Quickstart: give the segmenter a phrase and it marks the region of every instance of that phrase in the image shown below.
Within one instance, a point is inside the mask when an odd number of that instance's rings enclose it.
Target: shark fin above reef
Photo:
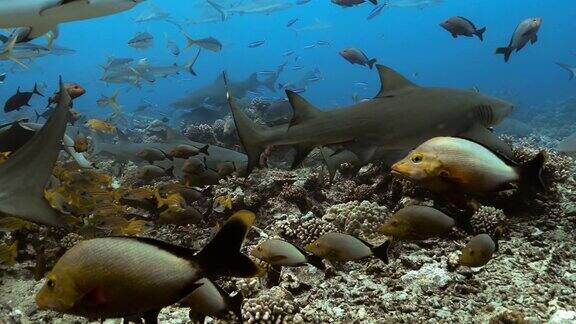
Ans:
[[[391,96],[395,91],[408,89],[418,87],[418,86],[409,80],[402,75],[390,68],[383,65],[377,65],[377,69],[378,71],[381,84],[381,88],[379,92],[375,98],[383,98]]]
[[[62,147],[62,142],[67,124],[68,111],[70,107],[71,99],[61,79],[60,82],[60,100],[55,111],[42,128],[22,147],[12,155],[4,164],[0,165],[0,205],[0,213],[24,219],[32,222],[52,226],[65,227],[64,219],[51,207],[44,197],[44,189],[50,177]]]
[[[316,117],[322,113],[322,112],[311,104],[305,99],[301,96],[294,92],[286,89],[286,94],[293,110],[293,116],[289,124],[289,128],[302,122]]]

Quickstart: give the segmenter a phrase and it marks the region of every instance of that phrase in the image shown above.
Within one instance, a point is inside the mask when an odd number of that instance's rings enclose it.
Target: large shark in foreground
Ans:
[[[0,28],[11,28],[24,27],[19,33],[19,41],[27,41],[43,35],[50,31],[56,31],[59,23],[82,20],[115,14],[132,8],[145,0],[0,0]]]
[[[248,172],[258,165],[261,155],[269,146],[290,145],[296,149],[296,156],[292,167],[298,166],[315,147],[328,146],[336,148],[336,152],[351,151],[362,164],[372,162],[376,156],[384,156],[386,151],[410,150],[430,138],[438,136],[458,136],[470,139],[486,146],[504,156],[512,157],[511,149],[488,129],[503,120],[513,109],[512,105],[496,98],[471,91],[446,88],[431,88],[417,86],[390,68],[380,65],[378,69],[381,82],[381,90],[375,98],[345,108],[326,111],[321,111],[294,92],[286,91],[289,100],[293,110],[293,117],[288,125],[269,127],[259,126],[249,119],[238,106],[228,90],[228,99],[242,144],[248,155]]]
[[[66,131],[68,112],[71,101],[62,81],[60,81],[60,90],[61,94],[59,104],[52,115],[42,128],[4,163],[0,165],[0,214],[14,216],[40,224],[63,227],[65,224],[61,216],[51,207],[44,197],[44,189],[49,179],[62,147],[62,140]]]

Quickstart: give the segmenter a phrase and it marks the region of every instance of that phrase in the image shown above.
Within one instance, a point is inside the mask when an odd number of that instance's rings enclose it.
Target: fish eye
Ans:
[[[422,154],[414,154],[411,159],[412,162],[415,163],[419,163],[423,161],[423,157]]]
[[[472,251],[471,249],[470,254],[472,256],[475,254],[473,249]]]
[[[315,246],[319,248],[320,247],[320,243],[315,243]]]
[[[49,279],[48,279],[46,284],[47,284],[48,287],[53,289],[53,287],[54,289],[56,284],[55,279],[51,278]]]
[[[392,220],[391,225],[396,226],[398,225],[398,222],[397,221],[393,221]]]
[[[450,174],[447,170],[441,170],[439,173],[439,177],[443,178],[447,178],[451,175]]]

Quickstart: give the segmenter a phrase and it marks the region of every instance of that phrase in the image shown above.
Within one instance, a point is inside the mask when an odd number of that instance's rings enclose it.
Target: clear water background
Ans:
[[[307,69],[287,72],[279,79],[284,82],[296,81],[306,70],[318,67],[322,71],[323,79],[309,87],[304,96],[316,105],[325,109],[350,104],[355,91],[362,97],[373,97],[379,87],[376,71],[345,62],[337,53],[341,48],[352,46],[360,48],[383,64],[393,67],[421,85],[466,88],[475,86],[484,92],[498,94],[514,101],[523,110],[540,105],[554,104],[575,95],[576,81],[568,82],[568,73],[553,63],[560,62],[576,65],[576,0],[447,0],[441,4],[426,8],[386,8],[380,16],[372,20],[365,20],[373,7],[369,2],[357,7],[344,9],[324,0],[312,0],[309,4],[270,14],[236,16],[225,22],[186,26],[187,33],[198,38],[212,36],[217,38],[225,45],[221,53],[203,52],[195,67],[197,78],[186,74],[159,80],[154,84],[144,84],[142,89],[121,85],[107,85],[99,80],[102,71],[100,66],[109,54],[118,57],[149,58],[154,64],[185,64],[194,54],[196,49],[185,50],[176,60],[166,48],[165,32],[183,48],[185,41],[175,26],[164,22],[135,23],[133,19],[150,8],[144,3],[130,11],[117,15],[85,21],[62,24],[57,44],[75,49],[77,53],[70,56],[50,56],[37,59],[29,70],[10,72],[11,64],[1,63],[0,68],[9,73],[7,82],[0,86],[0,98],[9,98],[19,85],[25,90],[31,89],[34,82],[47,82],[52,94],[59,74],[67,81],[75,81],[87,88],[88,93],[76,102],[75,107],[90,115],[106,115],[110,111],[97,107],[96,100],[103,94],[112,94],[116,88],[121,90],[120,102],[128,112],[133,109],[143,98],[168,109],[170,102],[201,86],[211,83],[223,70],[227,70],[232,79],[246,78],[255,71],[271,70],[287,60],[281,54],[287,50],[293,50],[303,58],[296,64],[291,56],[289,66],[304,65]],[[535,16],[544,18],[538,43],[512,55],[510,63],[505,64],[502,56],[494,54],[494,48],[507,45],[514,29],[521,20]],[[481,42],[476,38],[453,38],[438,24],[453,15],[465,16],[474,22],[478,28],[486,26],[485,41]],[[168,12],[178,21],[193,15],[196,1],[164,0],[150,3]],[[155,46],[147,50],[137,50],[127,46],[127,41],[140,31],[147,31],[155,35]],[[295,27],[304,27],[318,20],[333,25],[328,29],[296,33],[285,26],[293,18],[300,18]],[[332,46],[302,49],[317,40],[329,41]],[[253,50],[246,45],[257,40],[266,40],[266,44]],[[354,85],[354,81],[367,82],[369,86],[366,90]],[[45,99],[35,99],[35,108],[44,108]],[[282,97],[280,91],[270,96]],[[43,39],[34,42],[44,43]]]

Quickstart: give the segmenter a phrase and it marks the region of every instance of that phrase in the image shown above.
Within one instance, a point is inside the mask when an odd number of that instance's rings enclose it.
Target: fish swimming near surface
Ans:
[[[162,308],[175,304],[191,294],[200,286],[197,281],[205,277],[253,277],[261,273],[260,268],[247,256],[241,253],[240,249],[255,219],[255,215],[248,211],[243,210],[237,212],[227,220],[212,240],[198,253],[190,249],[154,239],[134,237],[107,237],[82,241],[66,252],[57,262],[46,278],[45,284],[36,295],[36,302],[39,308],[91,318],[144,318],[146,323],[157,323],[157,316]]]
[[[359,5],[366,2],[366,0],[331,0],[331,2],[342,7],[351,7]],[[369,0],[372,4],[377,5],[378,5],[378,1],[376,0]]]
[[[21,92],[19,87],[16,93],[7,100],[4,107],[4,112],[18,111],[24,107],[30,107],[29,102],[34,95],[38,95],[43,97],[44,95],[40,93],[37,89],[37,84],[34,84],[34,89],[30,92]]]
[[[473,237],[467,244],[463,249],[459,259],[459,264],[463,266],[476,267],[480,267],[486,265],[491,259],[493,255],[498,249],[498,240],[493,238],[487,234],[480,234]]]
[[[388,240],[377,247],[356,237],[347,234],[332,232],[323,235],[313,242],[306,246],[305,250],[319,257],[332,261],[338,261],[342,262],[351,261],[355,261],[371,257],[375,257],[380,259],[386,263],[388,263],[388,249],[390,245],[390,241]]]
[[[60,23],[90,19],[105,16],[111,15],[131,9],[144,0],[91,1],[71,1],[9,1],[3,4],[2,10],[0,10],[0,28],[16,28],[20,27],[18,42],[26,42],[30,40],[41,36],[51,31],[57,30]]]
[[[540,152],[532,160],[521,166],[517,165],[514,161],[503,158],[481,145],[466,139],[451,137],[435,137],[425,142],[412,151],[408,156],[393,165],[391,169],[396,174],[411,180],[431,190],[442,192],[458,192],[469,193],[499,191],[513,188],[512,184],[518,185],[522,187],[529,187],[544,191],[545,187],[541,177],[541,173],[546,159],[546,153]]]
[[[458,136],[471,139],[493,149],[503,155],[512,158],[511,148],[488,129],[503,120],[512,111],[513,106],[509,103],[493,97],[467,90],[444,88],[431,88],[418,86],[390,68],[377,65],[381,83],[381,89],[374,99],[343,108],[323,111],[318,109],[300,96],[290,91],[286,92],[293,110],[293,116],[289,124],[271,127],[257,125],[246,116],[236,103],[232,90],[228,88],[228,98],[241,142],[248,155],[248,174],[259,165],[261,154],[270,146],[292,146],[296,148],[296,156],[292,164],[293,168],[298,166],[315,147],[338,145],[342,149],[352,152],[363,165],[372,161],[376,153],[385,155],[385,151],[394,152],[402,151],[406,152],[432,137],[441,136]],[[406,115],[421,117],[407,119]]]
[[[533,44],[537,43],[538,38],[537,34],[541,26],[542,22],[542,18],[537,17],[533,18],[529,18],[522,21],[517,27],[513,34],[509,43],[507,47],[496,48],[496,54],[503,54],[504,56],[505,62],[508,62],[512,53],[514,50],[517,52],[524,48],[529,41]]]
[[[431,238],[444,236],[456,225],[455,220],[442,212],[434,208],[426,206],[406,206],[394,214],[379,228],[379,232],[396,240],[425,240]]]
[[[576,74],[576,66],[574,66],[562,63],[555,63],[559,66],[565,70],[569,72],[569,80],[573,80]]]
[[[189,315],[190,319],[197,320],[201,323],[204,322],[204,318],[207,316],[222,316],[232,312],[237,318],[239,322],[243,322],[242,313],[242,306],[244,298],[240,291],[234,295],[230,295],[219,286],[205,277],[197,282],[201,286],[195,290],[187,297],[179,303],[179,307],[185,307],[190,308]]]
[[[270,239],[261,243],[251,250],[251,255],[271,265],[278,266],[298,267],[309,264],[319,269],[324,270],[325,266],[322,261],[322,258],[307,252],[299,248],[288,242],[277,239]]]
[[[371,70],[377,61],[377,59],[369,59],[363,51],[356,48],[346,48],[340,51],[340,55],[345,59],[352,64],[356,64],[364,66],[368,66]]]
[[[44,189],[52,174],[52,171],[61,150],[67,123],[67,115],[71,100],[66,91],[64,83],[60,80],[60,91],[65,94],[60,96],[60,101],[54,113],[39,131],[18,150],[10,156],[6,162],[0,165],[0,206],[0,213],[16,217],[36,223],[50,226],[65,227],[64,219],[48,204],[44,197]]]
[[[476,27],[471,21],[466,18],[460,16],[456,16],[448,19],[439,25],[450,32],[453,38],[457,38],[459,36],[463,36],[470,37],[477,36],[483,42],[483,35],[486,31],[486,27],[478,29]]]

